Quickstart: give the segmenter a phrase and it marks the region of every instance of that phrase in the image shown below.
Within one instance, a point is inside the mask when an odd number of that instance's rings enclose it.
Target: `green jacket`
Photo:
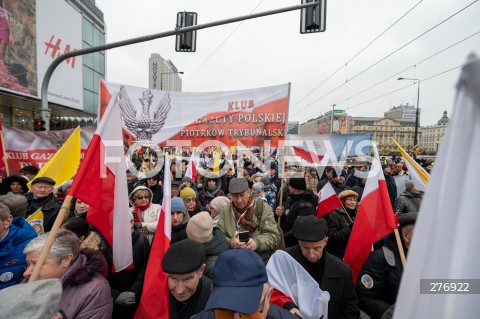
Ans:
[[[262,257],[265,263],[271,255],[279,248],[280,242],[280,233],[279,233],[272,209],[266,202],[258,198],[255,202],[255,207],[253,215],[253,222],[258,225],[257,229],[253,232],[252,239],[256,242],[257,246],[256,252]],[[218,223],[218,227],[224,232],[228,245],[230,245],[231,238],[233,238],[237,229],[236,224],[237,222],[232,211],[232,205],[228,204],[220,213],[220,217]],[[241,224],[238,231],[243,231],[247,230]]]

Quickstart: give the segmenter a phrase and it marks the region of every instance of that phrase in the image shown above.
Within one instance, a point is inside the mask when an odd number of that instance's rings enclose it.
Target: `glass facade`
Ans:
[[[99,83],[100,79],[105,79],[105,56],[104,52],[95,52],[83,56],[83,87],[84,111],[89,113],[96,114],[98,109],[99,89]],[[99,29],[91,22],[85,18],[82,19],[83,48],[87,48],[105,44],[105,33]]]

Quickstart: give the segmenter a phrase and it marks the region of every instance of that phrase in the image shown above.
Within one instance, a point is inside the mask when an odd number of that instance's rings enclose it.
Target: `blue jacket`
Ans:
[[[17,284],[22,280],[24,272],[26,268],[26,257],[23,251],[26,245],[37,236],[37,234],[30,225],[23,217],[18,216],[13,218],[12,224],[9,227],[9,231],[5,238],[0,241],[0,289],[2,289]]]

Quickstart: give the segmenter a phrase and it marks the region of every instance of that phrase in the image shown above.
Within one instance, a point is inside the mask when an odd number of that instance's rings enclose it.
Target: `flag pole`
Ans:
[[[398,248],[399,250],[400,255],[402,264],[402,266],[405,270],[406,259],[405,255],[401,241],[400,235],[397,227],[396,229],[395,227],[394,231]]]
[[[69,208],[71,203],[72,197],[71,195],[67,195],[56,218],[51,230],[49,233],[47,240],[40,254],[39,258],[29,279],[28,280],[29,283],[36,281],[40,273],[40,271],[49,253],[62,222],[68,216],[69,212]]]
[[[283,195],[284,181],[286,177],[287,176],[282,176],[281,183],[280,191],[279,204],[278,206],[283,206]],[[282,166],[282,174],[285,175],[285,147],[283,147],[283,151]],[[278,220],[277,223],[279,227],[281,220],[281,216],[282,215],[278,216]],[[278,147],[277,150],[278,152]]]
[[[6,173],[7,176],[10,176],[9,170],[8,159],[6,151],[5,146],[3,135],[3,124],[1,118],[0,120],[0,142],[2,146],[2,149],[4,157],[3,159],[0,159],[4,161]]]
[[[346,209],[343,204],[342,202],[342,207],[347,216],[352,224],[354,223],[352,219],[349,215],[347,211],[346,210]]]

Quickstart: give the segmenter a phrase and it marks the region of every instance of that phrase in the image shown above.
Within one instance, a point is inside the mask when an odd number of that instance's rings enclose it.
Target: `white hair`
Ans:
[[[71,231],[62,229],[56,234],[55,239],[47,257],[55,260],[59,262],[68,256],[68,254],[73,254],[73,259],[76,259],[79,253],[80,247],[78,237]],[[34,252],[40,253],[45,244],[48,237],[49,233],[40,236],[34,239],[25,247],[23,251],[25,255]]]

